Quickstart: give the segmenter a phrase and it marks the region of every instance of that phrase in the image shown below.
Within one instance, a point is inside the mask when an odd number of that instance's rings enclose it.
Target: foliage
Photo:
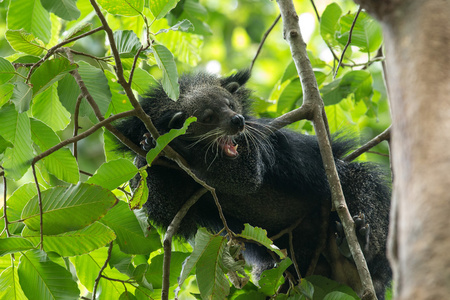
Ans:
[[[179,97],[178,73],[195,67],[226,72],[248,66],[264,33],[277,15],[276,3],[246,1],[150,0],[97,0],[113,34],[120,61],[114,61],[109,41],[89,0],[15,0],[1,2],[3,38],[0,42],[0,168],[5,193],[0,226],[0,299],[144,299],[161,297],[163,256],[160,230],[149,225],[143,212],[137,209],[147,200],[148,191],[142,183],[132,197],[127,182],[139,172],[145,183],[145,171],[136,169],[129,158],[115,152],[115,139],[103,126],[93,127],[104,119],[133,109],[116,72],[122,68],[126,80],[132,79],[131,88],[135,94],[142,94],[159,77],[165,90],[174,101]],[[331,49],[336,56],[342,55],[357,8],[351,3],[342,1],[318,8],[322,13],[318,26],[311,18],[302,28],[312,28],[308,48],[332,131],[346,127],[357,133],[363,128],[369,128],[368,135],[372,136],[386,127],[389,122],[379,52],[382,41],[380,26],[364,12],[360,14],[353,29],[351,47],[345,52],[342,66],[337,70],[337,59],[327,57]],[[353,291],[323,278],[313,277],[305,279],[286,294],[276,292],[285,281],[283,274],[291,264],[283,249],[276,249],[264,230],[247,224],[245,230],[236,237],[266,246],[283,259],[276,268],[264,272],[258,286],[251,281],[240,290],[232,286],[249,281],[248,269],[239,257],[239,245],[229,243],[224,236],[211,234],[202,228],[198,231],[194,250],[184,242],[174,241],[170,273],[170,298],[177,294],[180,299],[208,298],[215,299],[264,299],[268,296],[278,299],[357,299]],[[279,23],[266,42],[253,70],[251,85],[256,91],[254,108],[260,116],[276,117],[301,105],[303,94],[287,45],[282,41]],[[187,129],[187,122],[183,131],[172,132],[158,139],[158,151]],[[307,0],[296,3],[305,16],[314,16]],[[314,132],[308,122],[302,121],[290,126],[298,130]],[[147,158],[149,163],[159,154],[150,152]],[[87,91],[93,101],[78,96]]]

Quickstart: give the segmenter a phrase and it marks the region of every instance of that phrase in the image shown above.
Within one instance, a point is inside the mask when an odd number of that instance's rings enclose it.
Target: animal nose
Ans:
[[[245,120],[243,116],[239,114],[235,114],[231,119],[231,125],[240,130],[242,130],[243,129],[245,124]]]

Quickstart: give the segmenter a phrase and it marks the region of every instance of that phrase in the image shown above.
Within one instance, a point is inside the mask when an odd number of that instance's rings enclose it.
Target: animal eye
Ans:
[[[204,121],[202,122],[209,123],[212,121],[212,116],[208,116],[202,120]]]
[[[233,110],[234,110],[235,107],[233,103],[230,103],[229,106],[230,109]]]

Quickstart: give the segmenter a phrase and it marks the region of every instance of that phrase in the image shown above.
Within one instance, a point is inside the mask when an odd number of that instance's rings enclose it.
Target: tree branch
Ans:
[[[391,131],[391,127],[390,125],[387,129],[371,140],[345,157],[341,160],[348,162],[351,161],[355,159],[362,154],[366,152],[383,141],[388,140],[389,142],[390,138]]]
[[[33,175],[37,191],[38,198],[38,202],[40,218],[40,250],[42,251],[44,250],[43,235],[43,209],[42,198],[40,188],[37,177],[35,167],[36,162],[33,160],[32,165],[31,163]]]
[[[201,188],[192,195],[183,205],[177,213],[172,221],[168,227],[164,237],[163,246],[164,244],[164,250],[163,273],[163,281],[162,286],[161,299],[168,299],[168,295],[170,284],[170,269],[171,253],[172,239],[178,229],[180,225],[182,220],[189,210],[208,190],[204,188]]]
[[[370,295],[364,299],[376,299],[373,286],[366,262],[355,234],[354,223],[347,208],[339,178],[336,168],[331,146],[328,136],[324,120],[323,111],[324,104],[321,98],[313,70],[308,58],[306,50],[306,45],[302,38],[298,22],[298,16],[295,10],[292,0],[278,0],[277,2],[280,8],[283,24],[283,34],[290,46],[293,59],[300,77],[304,95],[303,106],[293,112],[297,118],[295,111],[300,111],[304,110],[302,114],[312,117],[326,174],[329,181],[333,204],[343,224],[347,240],[359,274],[364,290],[364,295]]]

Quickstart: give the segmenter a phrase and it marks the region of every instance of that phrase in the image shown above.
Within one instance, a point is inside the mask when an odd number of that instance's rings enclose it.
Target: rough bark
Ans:
[[[450,153],[450,69],[448,65],[450,58],[450,0],[382,1],[368,1],[360,0],[361,4],[380,19],[383,26],[387,65],[387,81],[389,89],[392,117],[392,149],[394,180],[393,208],[391,218],[390,243],[390,257],[394,272],[395,299],[448,299],[450,292]]]

